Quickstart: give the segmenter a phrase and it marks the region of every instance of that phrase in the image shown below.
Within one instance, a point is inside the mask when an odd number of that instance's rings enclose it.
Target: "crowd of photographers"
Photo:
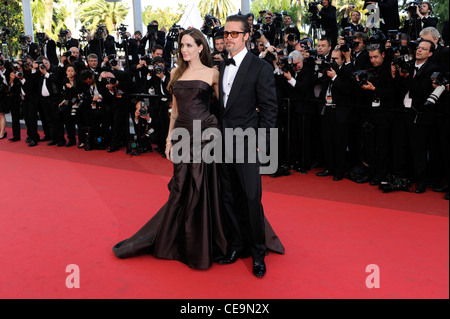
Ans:
[[[311,168],[320,167],[319,177],[331,176],[335,182],[347,178],[359,183],[369,183],[385,192],[401,190],[423,193],[429,187],[436,191],[445,192],[448,200],[449,149],[448,21],[444,25],[442,38],[436,27],[439,21],[431,16],[432,6],[427,2],[410,4],[407,9],[407,20],[400,26],[397,1],[381,0],[365,3],[379,9],[382,22],[370,21],[364,26],[360,23],[362,14],[349,5],[341,22],[336,20],[336,8],[327,0],[309,3],[311,29],[308,36],[302,36],[287,12],[260,11],[258,17],[247,13],[251,33],[248,50],[273,66],[279,106],[277,126],[279,130],[279,168],[271,177],[286,176],[295,171],[306,174]],[[164,29],[158,30],[157,21],[152,21],[145,36],[137,30],[132,37],[122,25],[115,40],[102,25],[92,34],[83,29],[82,47],[66,29],[56,44],[44,34],[35,46],[24,38],[24,54],[21,60],[7,63],[0,59],[0,74],[3,78],[3,89],[9,95],[0,105],[9,105],[13,121],[13,141],[20,140],[20,118],[24,118],[27,128],[27,143],[31,147],[48,140],[48,145],[67,146],[77,145],[87,150],[102,149],[113,152],[126,145],[128,152],[140,153],[151,150],[154,143],[162,156],[170,115],[170,95],[167,91],[171,68],[175,66],[179,26],[175,26],[168,32]],[[201,29],[211,42],[215,68],[225,57],[223,29],[218,18],[207,15]],[[131,138],[127,127],[130,116],[134,121],[136,134]],[[42,121],[44,136],[40,137],[37,131],[38,116]],[[118,62],[116,48],[124,52],[124,60]],[[67,48],[57,59],[56,48]],[[0,118],[0,139],[2,134]]]

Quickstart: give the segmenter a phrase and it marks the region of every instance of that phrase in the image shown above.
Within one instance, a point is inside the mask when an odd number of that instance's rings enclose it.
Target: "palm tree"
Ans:
[[[210,14],[218,18],[222,21],[224,21],[228,15],[232,14],[236,10],[233,4],[230,0],[200,0],[198,7],[199,10],[202,15]]]
[[[116,30],[117,25],[123,22],[126,18],[128,14],[129,8],[122,3],[112,2],[107,2],[103,0],[88,0],[79,7],[78,13],[78,17],[83,25],[90,25],[93,30],[97,25],[102,24],[106,25],[109,31]]]

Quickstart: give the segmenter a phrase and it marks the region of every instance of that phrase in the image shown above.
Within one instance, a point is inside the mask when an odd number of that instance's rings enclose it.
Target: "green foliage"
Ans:
[[[230,0],[200,0],[198,7],[199,11],[203,18],[207,13],[219,19],[223,24],[226,19],[226,17],[237,12],[235,12],[236,9],[233,4]]]
[[[177,8],[174,10],[170,7],[162,9],[160,8],[155,9],[151,6],[146,6],[142,14],[142,20],[145,25],[147,25],[154,20],[158,21],[159,28],[164,27],[169,30],[172,25],[178,23],[178,22],[187,8],[187,5],[178,4]],[[140,30],[145,34],[146,30]]]
[[[17,40],[20,34],[24,32],[23,16],[23,12],[21,2],[13,0],[3,0],[0,9],[0,29],[5,27],[9,29],[10,34],[7,38],[6,46],[2,46],[0,49],[5,55],[16,56],[19,49]],[[7,50],[8,47],[8,53]]]

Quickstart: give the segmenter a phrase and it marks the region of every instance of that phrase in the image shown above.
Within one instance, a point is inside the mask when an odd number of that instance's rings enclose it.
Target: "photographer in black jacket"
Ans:
[[[281,66],[281,70],[285,79],[285,95],[290,98],[291,106],[291,116],[290,120],[291,134],[291,145],[289,145],[291,152],[291,160],[297,172],[305,173],[311,168],[312,160],[312,126],[312,117],[316,112],[315,104],[311,101],[314,99],[314,69],[312,64],[304,62],[303,56],[298,50],[293,50],[288,57],[292,59],[292,68],[283,61]]]
[[[382,45],[378,44],[369,45],[369,54],[371,63],[373,68],[366,71],[362,71],[358,76],[360,85],[365,91],[369,99],[371,105],[367,113],[367,118],[374,126],[374,138],[375,142],[374,149],[375,156],[371,176],[370,185],[375,186],[380,184],[390,171],[392,167],[392,163],[391,159],[396,156],[395,153],[398,149],[394,139],[402,134],[395,129],[399,127],[398,123],[400,118],[398,114],[388,110],[396,107],[395,90],[394,81],[391,74],[391,60],[387,57]],[[391,148],[394,153],[393,156],[389,151]]]
[[[415,63],[409,67],[398,67],[396,77],[400,89],[400,93],[403,97],[403,106],[410,111],[404,118],[407,130],[409,146],[411,150],[412,161],[414,172],[414,177],[417,182],[416,193],[422,193],[426,192],[427,178],[428,160],[427,156],[430,144],[430,139],[434,122],[434,118],[426,113],[434,112],[434,106],[426,107],[424,105],[430,95],[433,91],[431,76],[435,71],[438,71],[438,67],[428,60],[432,57],[435,47],[434,42],[423,40],[418,45],[415,54]]]
[[[320,19],[320,23],[322,27],[322,29],[325,33],[325,35],[322,35],[331,39],[331,45],[334,50],[337,44],[338,32],[338,28],[336,12],[336,7],[332,5],[332,0],[322,0],[322,7],[319,12]]]
[[[339,48],[332,51],[330,66],[324,65],[326,75],[328,79],[323,83],[320,98],[323,103],[321,112],[322,116],[322,131],[324,162],[325,169],[315,175],[322,177],[334,175],[333,180],[338,181],[342,180],[347,168],[346,151],[348,146],[349,134],[349,124],[352,120],[352,110],[344,105],[351,99],[353,87],[351,80],[353,71],[353,66],[350,60],[350,54],[345,56]]]

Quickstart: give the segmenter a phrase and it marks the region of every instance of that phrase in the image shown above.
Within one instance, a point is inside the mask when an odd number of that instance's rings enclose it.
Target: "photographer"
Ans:
[[[379,0],[371,2],[373,1],[365,2],[368,4],[378,5],[381,21],[380,26],[381,30],[384,34],[388,34],[388,30],[398,30],[400,26],[400,19],[398,5],[398,0]]]
[[[48,34],[44,33],[39,34],[38,32],[37,37],[39,41],[39,46],[41,54],[42,55],[48,58],[49,62],[53,65],[58,65],[58,58],[56,50],[56,44],[54,40],[50,38]]]
[[[337,44],[338,32],[338,28],[336,12],[336,7],[331,4],[332,0],[322,0],[322,7],[319,11],[320,20],[319,21],[325,34],[321,35],[331,39],[331,46],[334,50]]]
[[[39,44],[32,42],[32,38],[30,35],[26,35],[26,40],[25,44],[26,48],[27,49],[22,52],[22,55],[26,55],[31,57],[34,60],[36,60],[40,54]]]
[[[427,115],[427,113],[435,111],[433,107],[424,107],[425,102],[433,91],[431,76],[433,72],[438,71],[437,66],[429,61],[432,56],[435,49],[434,43],[428,40],[424,40],[419,43],[416,51],[414,65],[410,67],[404,67],[396,66],[396,71],[395,78],[397,79],[401,94],[403,97],[403,105],[405,109],[412,110],[404,116],[408,137],[409,145],[411,152],[414,171],[414,176],[417,182],[416,193],[422,193],[426,191],[428,161],[427,157],[429,146],[429,140],[434,121],[433,117]]]
[[[274,23],[273,24],[274,15],[272,11],[261,11],[259,12],[260,16],[258,19],[258,23],[262,23],[262,18],[264,15],[264,23],[262,27],[263,32],[265,37],[267,40],[271,45],[275,45],[275,41],[276,31]]]
[[[316,174],[319,177],[334,175],[333,180],[338,181],[342,180],[347,169],[346,150],[348,145],[349,133],[349,124],[352,119],[352,110],[344,106],[351,98],[353,87],[351,83],[351,79],[353,71],[353,66],[350,62],[350,55],[345,56],[341,50],[337,49],[332,51],[331,58],[332,61],[329,66],[325,65],[324,70],[328,79],[323,82],[320,98],[324,103],[322,107],[322,131],[324,162],[324,170]]]
[[[432,27],[427,27],[422,30],[419,36],[423,40],[428,40],[434,43],[435,47],[433,54],[430,59],[430,62],[437,65],[441,71],[445,72],[449,72],[449,47],[443,46],[440,42],[440,33],[436,28]]]
[[[149,105],[148,101],[137,101],[135,108],[134,118],[135,136],[135,143],[134,147],[137,153],[140,154],[148,151],[150,152],[154,151],[152,149],[150,137],[153,131],[153,129],[149,126],[152,122],[149,111]]]
[[[346,7],[346,9],[345,13],[341,21],[341,28],[344,29],[348,27],[350,27],[355,32],[365,32],[365,30],[364,26],[360,24],[361,17],[361,13],[359,11],[355,10],[354,9],[355,5],[350,5]],[[351,11],[350,19],[349,23],[348,18]]]
[[[59,66],[64,69],[69,65],[73,65],[75,68],[78,74],[86,67],[80,56],[79,49],[76,47],[72,47],[62,55],[60,61]],[[62,69],[62,73],[66,72]]]
[[[59,40],[57,43],[57,47],[65,49],[66,51],[70,50],[70,48],[74,47],[79,48],[79,41],[76,39],[72,38],[72,34],[70,30],[68,29],[61,29],[59,34],[58,35]]]
[[[103,106],[104,110],[102,126],[102,136],[104,137],[107,145],[110,139],[110,146],[107,151],[110,153],[115,152],[128,143],[129,131],[129,126],[128,121],[131,105],[129,98],[124,94],[129,93],[136,93],[137,89],[136,85],[132,80],[130,74],[127,72],[115,69],[110,69],[110,71],[104,71],[100,74],[98,82],[99,86],[98,88],[99,92],[103,98]],[[110,129],[110,137],[108,132]]]
[[[212,53],[213,61],[213,66],[217,68],[221,61],[223,61],[227,54],[225,47],[223,35],[223,32],[219,32],[214,38],[214,49]]]
[[[300,52],[295,50],[288,55],[292,60],[292,67],[286,65],[281,60],[281,70],[285,79],[286,96],[290,98],[292,108],[291,117],[292,136],[291,137],[292,145],[288,146],[292,149],[292,162],[297,172],[305,173],[311,168],[312,160],[312,139],[311,133],[312,118],[316,111],[315,104],[311,102],[314,98],[313,84],[314,72],[313,66],[304,62],[303,56]]]
[[[81,126],[79,134],[79,148],[83,148],[87,151],[94,149],[92,148],[106,149],[103,143],[104,138],[101,127],[103,120],[103,98],[100,93],[98,87],[98,78],[99,76],[89,69],[86,69],[81,72],[80,77],[82,83],[81,90],[82,100],[83,102],[77,111],[81,118],[80,122]]]
[[[57,66],[51,65],[46,57],[40,56],[33,64],[34,73],[36,77],[37,85],[39,91],[38,102],[38,108],[40,115],[44,115],[41,119],[43,125],[45,136],[50,138],[49,146],[56,145],[60,147],[65,145],[66,143],[64,136],[60,134],[59,125],[63,125],[57,121],[56,114],[58,105],[61,100],[61,87],[60,89],[61,78]]]
[[[359,84],[365,91],[371,103],[367,118],[374,127],[374,138],[375,142],[374,149],[375,157],[371,177],[370,185],[375,186],[379,185],[386,178],[388,171],[392,166],[392,157],[395,161],[399,143],[395,140],[402,134],[398,130],[399,114],[388,110],[396,107],[395,88],[395,84],[391,74],[391,62],[387,57],[382,45],[378,44],[374,44],[369,47],[369,53],[371,64],[373,68],[366,71],[362,71],[357,76]],[[389,152],[392,148],[393,155],[391,156]]]
[[[17,63],[12,63],[12,72],[10,73],[9,84],[10,89],[8,102],[10,106],[11,115],[12,119],[12,125],[13,137],[8,140],[12,142],[19,141],[21,140],[20,120],[23,116],[23,111],[22,98],[24,94],[22,87],[23,83],[25,83],[24,72],[21,65]]]
[[[108,31],[105,25],[100,25],[95,31],[91,37],[89,44],[89,53],[95,53],[98,57],[102,59],[107,56],[116,54],[115,41],[114,37],[108,34]]]
[[[170,119],[168,114],[169,109],[167,99],[161,96],[170,96],[170,92],[168,91],[167,86],[170,81],[170,75],[169,71],[165,69],[165,65],[163,59],[160,57],[155,57],[152,63],[153,67],[148,74],[146,83],[145,92],[154,95],[159,96],[151,99],[151,107],[149,111],[152,121],[152,127],[156,133],[153,139],[158,148],[158,152],[162,155],[164,155],[165,145],[165,138],[167,137]]]
[[[82,117],[79,111],[79,103],[78,96],[81,92],[81,81],[77,75],[77,71],[74,65],[68,64],[65,69],[66,76],[62,82],[62,92],[63,100],[59,103],[57,114],[60,122],[64,124],[60,126],[60,130],[64,131],[64,125],[67,132],[69,142],[64,146],[69,147],[76,145],[75,126],[76,123],[79,129],[84,126],[82,122]],[[84,136],[79,137],[79,145],[84,143]]]
[[[131,34],[128,32],[126,32],[126,26],[121,25],[117,34],[118,40],[116,43],[116,47],[121,49],[124,53],[125,63],[125,69],[130,71],[131,66],[138,64],[139,60],[138,51],[138,40],[131,38]]]
[[[37,146],[39,141],[41,140],[38,131],[38,111],[40,116],[42,123],[46,123],[44,114],[38,109],[38,103],[39,91],[36,72],[33,68],[33,62],[30,56],[25,56],[18,62],[22,65],[23,75],[23,80],[21,80],[22,105],[24,113],[24,118],[27,128],[27,137],[26,141],[29,147]],[[48,135],[42,139],[45,140],[50,140],[49,135]]]
[[[413,2],[408,5],[407,10],[407,15],[402,32],[407,34],[414,40],[418,38],[420,33],[423,29],[428,27],[432,27],[436,28],[438,23],[438,19],[430,16],[432,11],[432,5],[428,2],[423,2],[420,4],[417,2]]]

